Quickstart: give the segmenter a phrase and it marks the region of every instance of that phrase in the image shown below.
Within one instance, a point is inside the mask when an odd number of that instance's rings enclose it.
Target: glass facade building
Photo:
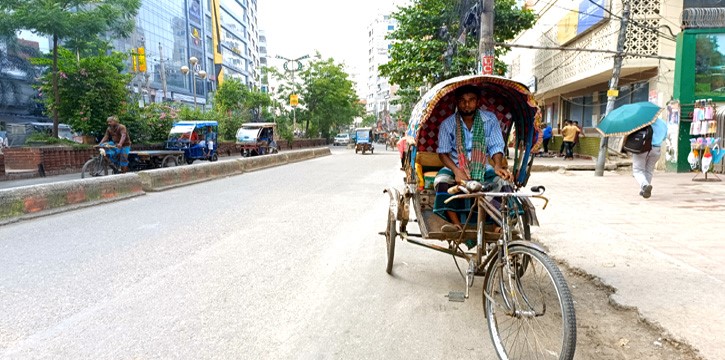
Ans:
[[[212,0],[143,0],[136,19],[136,29],[129,38],[113,41],[115,50],[130,54],[140,47],[144,48],[146,60],[146,73],[142,74],[134,70],[134,62],[129,55],[127,62],[129,72],[136,72],[133,82],[135,91],[149,92],[149,100],[160,102],[162,98],[191,103],[193,86],[192,79],[196,80],[197,103],[204,104],[209,92],[215,90],[217,81],[213,59],[213,47]],[[256,0],[217,0],[220,7],[220,34],[225,78],[236,78],[253,87],[258,71],[258,58],[256,24]],[[185,76],[180,70],[182,66],[193,67],[189,62],[189,57],[196,57],[199,61],[195,69],[197,73],[202,69],[208,74],[206,79],[192,76],[193,70]]]

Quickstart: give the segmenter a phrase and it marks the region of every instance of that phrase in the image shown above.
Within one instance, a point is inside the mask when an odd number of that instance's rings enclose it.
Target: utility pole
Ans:
[[[494,67],[494,57],[495,53],[494,48],[494,39],[493,35],[494,27],[494,0],[483,0],[483,8],[481,14],[479,48],[478,47],[481,74],[488,75],[492,75]]]
[[[623,14],[621,18],[620,30],[619,30],[617,46],[617,53],[614,58],[614,65],[612,77],[609,88],[607,92],[608,100],[605,112],[605,117],[613,110],[614,104],[618,94],[618,85],[623,59],[623,51],[626,38],[627,25],[628,25],[630,13],[630,5],[628,0],[624,0],[623,7]],[[608,137],[603,136],[601,142],[595,170],[595,176],[603,176],[608,150]]]
[[[289,59],[279,55],[274,56],[278,59],[285,60],[283,67],[286,72],[291,72],[293,92],[296,90],[295,75],[295,71],[302,71],[302,65],[301,60],[309,58],[309,55],[304,55],[295,59]],[[293,120],[293,132],[297,130],[296,121],[296,114],[295,112],[296,104],[292,106]]]

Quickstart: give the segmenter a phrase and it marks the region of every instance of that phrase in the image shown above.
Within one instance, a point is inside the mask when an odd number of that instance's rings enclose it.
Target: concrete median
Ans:
[[[225,161],[204,163],[200,163],[189,166],[184,165],[166,168],[138,172],[144,191],[161,191],[180,186],[197,183],[212,179],[241,174],[246,170],[246,164],[239,161]]]
[[[13,188],[0,190],[0,224],[5,224],[14,221],[52,214],[59,212],[132,197],[144,194],[140,178],[137,174],[122,174],[118,175],[87,179],[83,179],[46,184]]]
[[[244,167],[245,171],[251,171],[258,170],[275,166],[283,165],[288,163],[287,153],[280,153],[276,154],[257,156],[239,159],[237,161]]]
[[[202,182],[209,180],[241,174],[245,172],[268,168],[331,154],[329,147],[291,151],[275,154],[225,161],[198,163],[190,166],[184,165],[166,168],[143,171],[136,173],[75,180],[28,186],[0,190],[0,225],[20,220],[127,198],[144,194]]]

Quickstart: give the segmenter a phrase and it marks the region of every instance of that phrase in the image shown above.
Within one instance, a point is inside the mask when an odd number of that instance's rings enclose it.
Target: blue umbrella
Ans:
[[[646,126],[653,124],[662,108],[650,102],[639,102],[637,103],[624,105],[610,112],[597,126],[597,130],[604,136],[625,136]]]

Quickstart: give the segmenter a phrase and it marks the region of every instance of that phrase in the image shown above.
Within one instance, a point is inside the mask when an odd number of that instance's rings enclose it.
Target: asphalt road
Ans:
[[[0,358],[108,359],[205,358],[262,359],[495,359],[483,318],[480,278],[476,282],[466,303],[448,302],[447,292],[463,290],[464,284],[450,256],[403,243],[396,247],[395,277],[385,273],[385,240],[378,233],[385,225],[388,196],[381,191],[388,185],[402,186],[398,154],[378,146],[374,155],[355,155],[353,150],[332,147],[334,155],[98,206],[7,225],[0,227]]]

